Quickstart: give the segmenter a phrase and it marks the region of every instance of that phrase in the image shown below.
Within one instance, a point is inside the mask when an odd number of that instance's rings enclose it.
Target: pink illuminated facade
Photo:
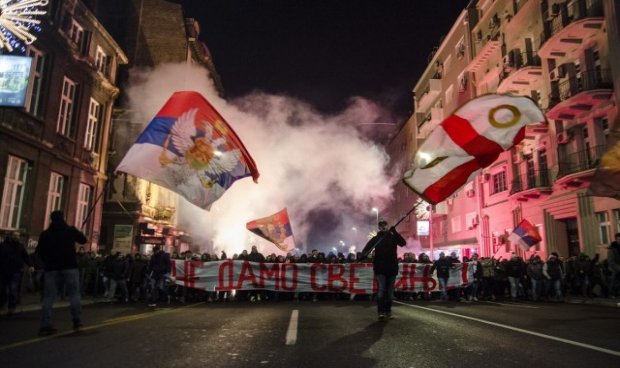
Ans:
[[[528,127],[524,141],[510,151],[504,153],[491,165],[447,200],[434,206],[431,218],[431,230],[429,236],[418,234],[415,216],[407,221],[403,232],[413,239],[418,239],[416,252],[456,251],[461,256],[476,252],[482,255],[499,257],[513,251],[527,258],[535,252],[544,257],[555,251],[565,257],[584,253],[606,257],[606,247],[620,228],[620,200],[586,195],[587,188],[612,131],[617,128],[620,89],[618,17],[614,1],[596,0],[555,1],[541,0],[511,1],[503,0],[471,2],[461,14],[441,44],[434,53],[426,70],[414,88],[414,113],[387,147],[395,166],[400,168],[412,158],[418,146],[440,122],[465,101],[487,93],[508,93],[531,96],[545,112],[548,123]],[[543,241],[526,253],[507,242],[508,235],[523,218],[539,228]],[[395,186],[395,201],[389,209],[391,218],[397,219],[415,203],[416,196],[401,183]]]

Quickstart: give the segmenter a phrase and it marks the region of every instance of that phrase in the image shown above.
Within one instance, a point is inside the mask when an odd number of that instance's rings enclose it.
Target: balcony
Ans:
[[[521,53],[518,49],[514,49],[507,55],[507,59],[500,77],[500,83],[497,90],[499,94],[511,91],[518,91],[525,88],[529,90],[536,89],[534,86],[542,82],[542,75],[541,58],[532,52],[525,52]]]
[[[553,18],[545,23],[543,32],[540,39],[541,43],[538,53],[543,59],[551,58],[566,57],[572,52],[580,48],[584,41],[589,39],[602,31],[604,24],[604,14],[602,0],[575,0],[567,4],[557,4],[556,15],[546,14],[543,19]]]
[[[570,120],[607,102],[612,98],[613,90],[613,84],[610,70],[589,70],[576,75],[571,75],[561,82],[552,81],[548,110],[546,114],[547,118],[559,120]]]
[[[527,173],[516,176],[512,182],[510,193],[511,197],[515,198],[520,201],[525,201],[538,198],[542,195],[552,193],[552,187],[551,172],[548,170],[541,170]]]
[[[476,54],[473,60],[467,65],[466,70],[471,72],[475,72],[485,67],[488,63],[489,59],[495,56],[500,49],[501,43],[499,35],[499,30],[495,34],[491,35],[487,35],[486,41],[481,34],[478,35],[478,39],[476,42],[482,43],[480,50]],[[478,47],[475,48],[478,50]]]
[[[560,159],[558,177],[557,181],[561,183],[574,180],[578,178],[582,178],[592,176],[599,162],[605,151],[606,147],[605,145],[599,145],[588,149],[568,154],[564,159]]]
[[[433,127],[433,128],[440,124],[444,119],[444,116],[443,107],[432,107],[431,110],[431,118],[430,122]]]
[[[427,111],[431,104],[432,104],[442,91],[442,86],[441,79],[434,78],[429,80],[429,83],[422,94],[421,98],[417,101],[416,112],[423,112]]]

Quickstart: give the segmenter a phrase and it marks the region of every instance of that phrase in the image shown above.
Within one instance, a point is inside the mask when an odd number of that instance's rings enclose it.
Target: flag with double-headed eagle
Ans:
[[[535,245],[540,242],[542,238],[537,229],[537,228],[528,221],[523,219],[517,226],[509,236],[508,239],[512,244],[515,244],[525,251],[529,251],[531,247]]]
[[[181,195],[196,206],[207,209],[238,179],[251,176],[256,183],[259,175],[256,165],[240,139],[223,118],[200,93],[192,91],[175,92],[140,135],[124,157],[116,170],[136,176],[167,188]]]
[[[272,215],[249,222],[246,224],[246,228],[253,233],[274,244],[282,251],[286,252],[295,248],[295,243],[287,210],[286,208]]]
[[[403,179],[404,183],[417,193],[428,203],[435,204],[444,200],[477,175],[480,169],[492,164],[501,153],[509,149],[521,141],[525,135],[525,126],[529,124],[541,123],[546,121],[543,113],[533,100],[527,97],[509,95],[489,94],[471,100],[456,110],[454,114],[443,120],[440,124],[429,136],[416,153],[410,169],[405,173]]]

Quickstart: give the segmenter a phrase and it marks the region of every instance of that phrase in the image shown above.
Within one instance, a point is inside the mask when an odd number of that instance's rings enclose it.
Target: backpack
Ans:
[[[495,272],[494,271],[494,260],[490,258],[488,259],[481,259],[479,262],[481,263],[482,271],[482,277],[486,278],[490,278],[494,276]]]

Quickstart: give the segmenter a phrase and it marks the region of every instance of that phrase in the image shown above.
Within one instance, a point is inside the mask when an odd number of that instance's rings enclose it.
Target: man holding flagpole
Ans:
[[[388,228],[388,223],[384,220],[378,221],[379,230],[377,234],[367,243],[362,252],[362,256],[366,257],[374,248],[373,267],[378,286],[377,303],[379,320],[392,319],[391,310],[395,279],[399,271],[397,256],[397,246],[406,246],[406,240],[396,231],[395,227]]]

